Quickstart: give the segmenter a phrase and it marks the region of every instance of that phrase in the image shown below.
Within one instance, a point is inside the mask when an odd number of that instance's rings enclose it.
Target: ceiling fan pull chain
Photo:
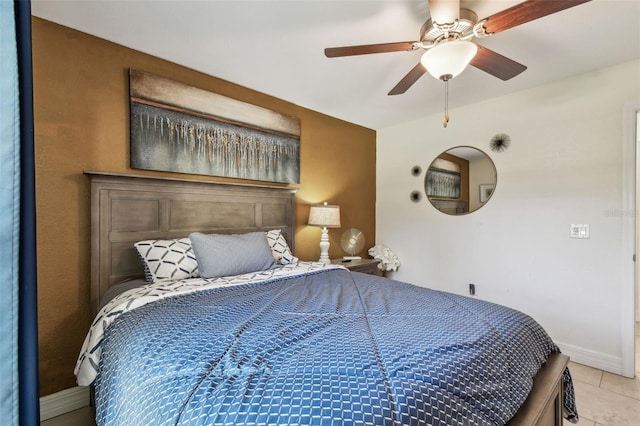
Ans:
[[[448,91],[449,79],[444,79],[445,87],[445,112],[444,116],[443,127],[446,128],[448,124],[449,120],[448,105]]]

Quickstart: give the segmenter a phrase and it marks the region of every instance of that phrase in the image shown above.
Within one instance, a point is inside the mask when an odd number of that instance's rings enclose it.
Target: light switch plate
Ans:
[[[589,224],[571,224],[570,227],[570,238],[583,239],[588,239],[590,236],[590,231]]]

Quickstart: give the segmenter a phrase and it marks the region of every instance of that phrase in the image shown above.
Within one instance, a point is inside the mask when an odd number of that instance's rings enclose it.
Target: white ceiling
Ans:
[[[429,17],[426,0],[252,0],[221,1],[157,0],[32,0],[32,14],[37,16],[247,87],[325,114],[374,129],[379,129],[444,111],[444,84],[426,74],[403,95],[387,96],[388,91],[419,61],[421,52],[401,52],[328,59],[323,54],[324,47],[418,40],[420,27]],[[477,42],[527,66],[525,72],[506,83],[471,66],[449,83],[449,106],[453,108],[495,97],[573,75],[640,58],[640,0],[595,0],[497,34]],[[462,6],[474,10],[481,19],[521,1],[517,0],[462,0]]]

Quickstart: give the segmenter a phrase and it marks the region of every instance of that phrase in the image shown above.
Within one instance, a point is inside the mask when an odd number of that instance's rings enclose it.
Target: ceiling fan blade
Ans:
[[[590,1],[592,0],[529,0],[490,16],[486,20],[483,26],[486,32],[489,34],[500,32],[514,27],[561,11]]]
[[[396,95],[405,93],[422,75],[426,73],[426,69],[419,61],[418,64],[406,75],[400,81],[387,95]]]
[[[521,64],[482,46],[478,45],[478,51],[469,64],[496,77],[504,81],[508,80],[518,75],[528,68]]]
[[[369,54],[416,50],[413,44],[417,42],[395,42],[393,43],[388,43],[365,45],[361,45],[340,47],[326,48],[325,51],[325,55],[330,58],[336,57],[351,56]]]

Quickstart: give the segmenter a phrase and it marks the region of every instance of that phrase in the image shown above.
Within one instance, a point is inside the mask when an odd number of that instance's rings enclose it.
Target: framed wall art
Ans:
[[[154,75],[130,69],[130,148],[132,168],[287,183],[300,183],[300,123],[299,119]]]
[[[495,184],[480,184],[479,187],[479,196],[480,202],[484,203],[484,202],[488,201],[492,194],[494,190],[495,186]]]
[[[425,191],[428,196],[454,198],[460,198],[461,181],[461,177],[460,173],[452,172],[445,170],[440,170],[433,168],[428,168],[427,175],[425,182]]]

